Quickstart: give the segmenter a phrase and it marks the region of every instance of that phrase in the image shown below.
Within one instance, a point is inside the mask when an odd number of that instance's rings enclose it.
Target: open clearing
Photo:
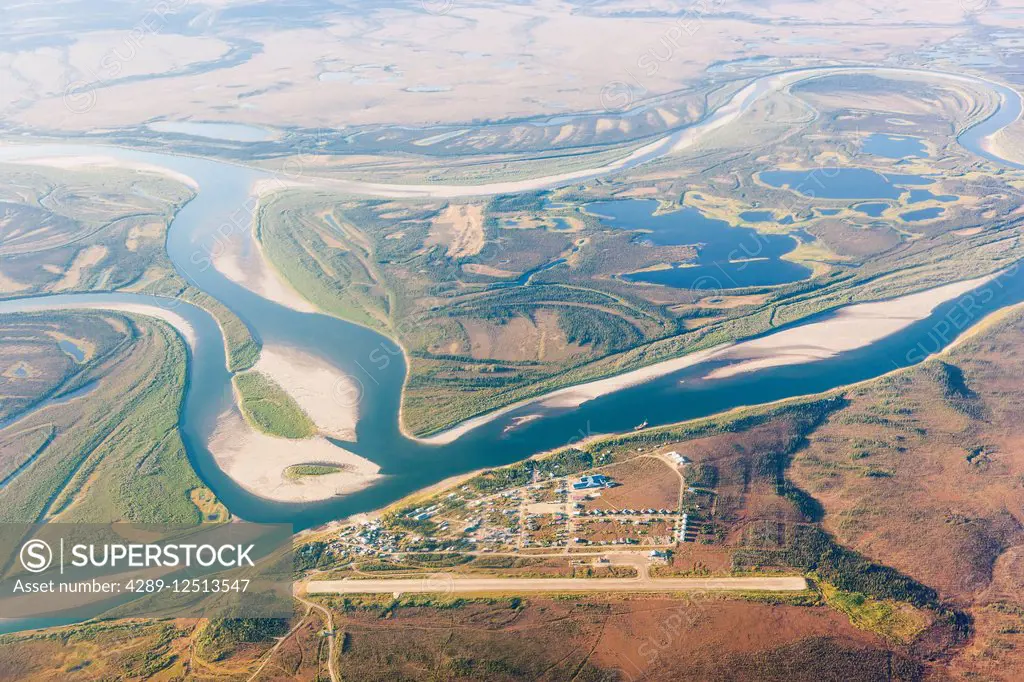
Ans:
[[[455,259],[476,255],[482,250],[485,239],[483,224],[483,205],[451,204],[437,217],[432,226],[430,243],[446,244],[448,257]]]
[[[563,579],[452,578],[443,574],[417,579],[389,579],[313,581],[306,584],[308,594],[470,593],[513,593],[642,592],[713,591],[765,591],[798,592],[808,588],[806,579],[800,576],[766,577],[685,578],[653,579],[649,578]]]

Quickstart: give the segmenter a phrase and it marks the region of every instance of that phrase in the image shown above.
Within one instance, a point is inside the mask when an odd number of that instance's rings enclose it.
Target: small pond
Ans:
[[[922,140],[914,137],[876,133],[869,136],[862,145],[861,149],[864,153],[880,157],[898,159],[910,157],[921,158],[927,156],[927,150]]]
[[[158,132],[185,135],[210,139],[241,142],[260,142],[272,140],[274,136],[271,131],[260,127],[233,123],[202,122],[188,121],[158,121],[147,124],[148,129]]]
[[[82,348],[70,341],[66,340],[58,340],[58,346],[61,350],[69,355],[74,359],[76,363],[82,363],[85,359],[85,352]]]
[[[906,222],[915,222],[934,219],[945,213],[945,209],[941,207],[932,207],[901,213],[900,218]]]

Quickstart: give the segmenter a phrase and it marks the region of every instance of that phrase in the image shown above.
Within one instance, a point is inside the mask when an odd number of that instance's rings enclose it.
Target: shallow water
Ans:
[[[266,129],[243,124],[210,122],[180,121],[157,121],[146,125],[148,129],[158,132],[228,141],[247,142],[261,142],[270,140],[274,138],[273,133]]]

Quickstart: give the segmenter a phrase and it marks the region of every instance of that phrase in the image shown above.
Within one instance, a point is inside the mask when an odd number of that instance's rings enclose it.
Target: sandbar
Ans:
[[[288,346],[279,344],[264,344],[259,360],[253,369],[269,376],[288,393],[309,416],[323,434],[347,441],[355,441],[362,389],[357,380],[349,376],[323,359]]]
[[[863,347],[896,333],[929,316],[935,307],[974,290],[995,279],[1000,273],[949,284],[888,300],[846,306],[828,319],[787,329],[753,340],[724,344],[611,377],[557,390],[539,397],[526,400],[468,420],[435,435],[417,439],[422,443],[440,445],[451,443],[469,431],[526,406],[553,408],[574,408],[593,399],[636,385],[641,384],[709,360],[734,360],[733,364],[710,371],[703,379],[719,379],[765,368],[812,362],[829,358],[843,352]]]
[[[207,445],[219,468],[237,484],[255,496],[279,502],[296,503],[318,501],[352,493],[369,486],[381,477],[379,466],[368,460],[334,445],[321,436],[298,440],[282,439],[258,432],[247,423],[235,407],[231,407],[219,417],[217,426]],[[290,477],[285,474],[288,467],[301,464],[331,464],[344,468],[341,472],[315,476]]]

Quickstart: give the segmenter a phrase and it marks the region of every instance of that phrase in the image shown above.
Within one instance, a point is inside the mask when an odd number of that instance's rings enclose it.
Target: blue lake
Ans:
[[[928,190],[915,189],[910,191],[908,200],[908,203],[919,203],[924,201],[935,200],[942,202],[954,202],[958,197],[954,195],[936,195]]]
[[[888,203],[876,202],[856,204],[854,210],[863,214],[876,218],[881,216],[890,205]]]
[[[784,284],[810,277],[811,269],[780,258],[795,249],[799,243],[794,238],[784,235],[763,235],[750,228],[732,227],[726,222],[708,218],[695,208],[688,207],[669,213],[654,215],[659,203],[654,200],[622,200],[591,203],[586,206],[588,212],[598,215],[606,226],[616,229],[642,230],[635,239],[658,245],[692,245],[698,252],[696,263],[676,264],[667,269],[631,273],[623,276],[628,281],[660,284],[677,288],[718,289]]]
[[[61,340],[58,343],[59,348],[73,358],[77,364],[84,361],[85,357],[85,351],[71,341]]]
[[[768,222],[774,220],[774,215],[773,211],[767,210],[753,210],[740,213],[740,218],[747,222]]]
[[[811,198],[836,199],[898,199],[908,186],[918,186],[932,184],[933,180],[921,176],[902,174],[882,174],[865,168],[818,168],[807,170],[778,170],[760,172],[759,178],[772,187],[789,189]]]
[[[931,207],[907,212],[900,215],[901,219],[907,222],[915,222],[937,218],[944,213],[945,209],[941,207]]]
[[[865,153],[876,156],[898,159],[909,157],[921,158],[927,156],[926,147],[921,139],[913,137],[875,133],[868,137],[864,142],[861,149]]]

